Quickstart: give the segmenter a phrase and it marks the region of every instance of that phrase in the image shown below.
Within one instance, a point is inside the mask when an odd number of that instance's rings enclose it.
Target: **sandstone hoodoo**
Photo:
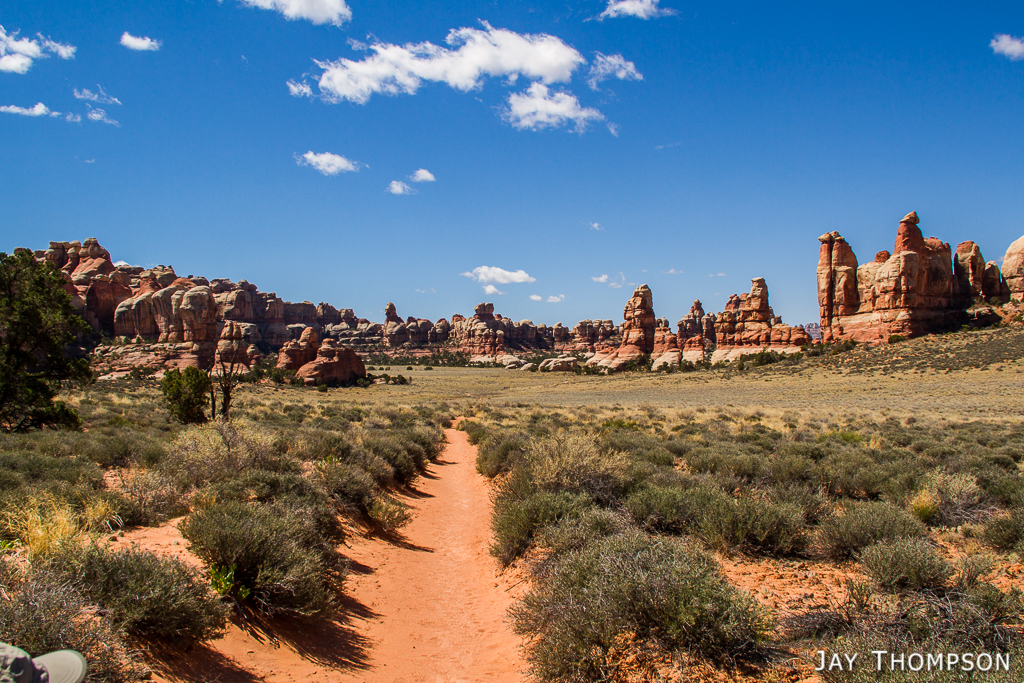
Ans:
[[[767,284],[763,278],[754,278],[749,293],[731,296],[723,312],[719,313],[715,319],[714,326],[716,349],[711,358],[712,362],[735,359],[745,354],[757,353],[764,350],[773,350],[785,353],[795,353],[811,341],[803,327],[792,327],[783,323],[781,317],[775,315],[770,305]]]
[[[969,320],[968,310],[980,299],[1005,299],[1012,291],[1009,280],[1004,284],[998,265],[984,260],[980,249],[971,241],[958,245],[954,264],[950,244],[933,237],[923,238],[916,212],[911,212],[900,221],[893,252],[880,251],[871,262],[859,264],[852,249],[838,232],[827,233],[818,238],[821,244],[817,274],[822,341],[846,339],[872,343],[886,340],[893,334],[910,337],[957,327]]]
[[[587,365],[607,368],[612,371],[620,370],[628,364],[654,352],[656,321],[653,305],[653,295],[648,285],[644,284],[636,288],[624,309],[624,321],[621,327],[622,341],[618,348],[606,353],[598,353],[588,361]]]

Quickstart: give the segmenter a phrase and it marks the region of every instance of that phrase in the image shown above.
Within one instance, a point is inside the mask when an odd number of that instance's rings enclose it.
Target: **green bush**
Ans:
[[[524,453],[529,443],[529,436],[521,432],[500,431],[491,435],[483,441],[479,448],[476,463],[476,470],[486,476],[492,478],[507,470],[510,464],[510,458],[518,454]]]
[[[164,639],[185,645],[218,637],[225,623],[226,610],[200,573],[174,558],[163,558],[146,551],[132,548],[117,551],[92,545],[66,549],[50,557],[48,565],[51,571],[63,575],[87,597],[104,608],[115,625],[136,636],[155,639]]]
[[[903,335],[895,334],[891,334],[887,340],[889,344],[893,344],[901,342],[906,341],[906,337]]]
[[[898,538],[893,540],[880,542],[865,548],[860,555],[860,560],[871,576],[877,583],[888,588],[917,590],[922,589],[934,589],[942,587],[953,573],[950,566],[935,550],[927,540],[914,538]]]
[[[506,567],[527,550],[535,535],[545,527],[565,518],[576,518],[594,505],[586,494],[562,492],[555,493],[540,492],[521,499],[498,495],[495,500],[492,522],[492,529],[494,537],[491,553]]]
[[[206,418],[204,408],[208,403],[211,384],[210,376],[197,368],[189,366],[182,372],[176,368],[165,372],[160,384],[164,399],[172,416],[182,424],[195,424],[205,422]]]
[[[830,518],[821,523],[819,539],[823,551],[829,556],[836,559],[847,559],[857,551],[874,543],[902,538],[924,537],[926,531],[924,525],[909,513],[893,505],[883,502],[869,501],[865,502],[851,502],[842,514]]]
[[[488,434],[489,430],[480,423],[474,420],[462,420],[458,425],[457,429],[466,433],[470,444],[479,445]]]
[[[251,591],[250,600],[257,609],[264,612],[291,611],[307,614],[323,611],[330,607],[329,568],[324,560],[332,551],[330,544],[314,521],[283,506],[251,505],[235,501],[229,501],[194,511],[179,525],[182,535],[192,543],[191,550],[212,567],[235,568],[235,577],[239,585]]]
[[[628,633],[640,639],[657,639],[666,645],[707,656],[727,654],[734,657],[752,649],[767,636],[772,624],[750,596],[735,590],[721,576],[716,562],[704,552],[669,539],[649,537],[639,531],[630,531],[597,540],[579,550],[565,552],[548,575],[538,577],[529,593],[511,611],[515,632],[527,639],[531,674],[543,681],[584,681],[607,680],[616,664],[611,651],[619,637]]]

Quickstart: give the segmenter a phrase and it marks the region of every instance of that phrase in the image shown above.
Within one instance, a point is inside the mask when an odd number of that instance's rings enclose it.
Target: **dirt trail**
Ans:
[[[486,681],[496,683],[524,680],[517,639],[506,624],[505,613],[512,600],[512,578],[498,576],[495,561],[487,554],[490,540],[489,494],[485,479],[475,471],[476,448],[469,444],[465,432],[447,429],[448,444],[441,457],[419,482],[418,493],[404,500],[416,509],[414,519],[404,530],[404,543],[394,544],[378,540],[358,540],[348,554],[355,568],[345,591],[369,611],[349,624],[369,641],[367,669],[347,675],[344,680],[377,681],[393,683]]]
[[[343,603],[336,619],[288,618],[230,624],[223,638],[185,650],[154,651],[149,660],[155,671],[154,681],[217,681],[221,683],[330,683],[355,681],[398,683],[514,683],[525,679],[518,641],[505,622],[506,609],[523,589],[513,576],[497,576],[497,565],[489,555],[490,515],[489,489],[484,478],[475,471],[476,448],[468,443],[465,432],[447,429],[448,445],[414,490],[400,497],[413,508],[414,518],[397,539],[351,538],[343,553],[352,560],[352,572],[345,583]],[[197,564],[198,560],[188,553],[175,521],[157,528],[132,531],[119,541],[124,545],[136,545]]]

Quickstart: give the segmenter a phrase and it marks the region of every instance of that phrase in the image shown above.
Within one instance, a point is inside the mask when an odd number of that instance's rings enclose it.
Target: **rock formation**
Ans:
[[[288,342],[280,349],[276,367],[283,370],[297,370],[316,359],[320,344],[320,337],[314,328],[307,328],[302,333],[299,340]]]
[[[900,221],[893,252],[880,251],[873,261],[859,265],[852,249],[837,232],[827,233],[818,238],[821,244],[817,276],[822,340],[852,339],[863,342],[885,341],[892,333],[908,337],[956,327],[967,321],[967,312],[976,297],[1004,296],[1002,278],[994,261],[986,264],[977,246],[970,241],[958,245],[955,266],[950,245],[932,237],[924,239],[916,212],[911,212]]]
[[[1002,271],[1010,295],[1017,300],[1024,300],[1024,235],[1013,242],[1007,250],[1002,265]]]
[[[365,367],[360,357],[353,349],[343,346],[337,341],[330,339],[325,339],[321,344],[314,360],[302,366],[296,373],[296,377],[300,378],[306,386],[313,386],[321,383],[329,385],[350,384],[356,380],[367,377]]]
[[[652,299],[652,293],[648,285],[644,284],[636,288],[624,309],[624,322],[621,327],[622,341],[618,348],[610,352],[597,354],[586,362],[588,366],[605,367],[612,371],[619,370],[630,362],[636,360],[645,355],[650,355],[654,350],[656,322]]]
[[[673,333],[667,319],[661,318],[656,321],[653,349],[651,355],[653,360],[652,369],[657,370],[665,366],[678,366],[682,358],[682,353],[678,345],[677,335]]]
[[[791,327],[782,323],[781,318],[776,316],[770,305],[767,285],[763,278],[754,278],[749,293],[731,296],[723,312],[719,313],[714,322],[716,349],[710,361],[732,360],[742,355],[756,353],[763,350],[774,350],[791,353],[798,351],[811,340],[802,327]]]

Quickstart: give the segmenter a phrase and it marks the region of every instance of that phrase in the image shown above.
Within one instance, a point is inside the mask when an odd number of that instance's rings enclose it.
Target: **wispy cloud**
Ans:
[[[659,150],[666,149],[674,147],[679,146],[680,143],[667,143],[669,144],[664,144],[655,146],[654,148],[655,150]]]
[[[587,82],[591,89],[598,90],[600,83],[612,77],[622,80],[630,80],[639,81],[643,79],[642,75],[636,68],[634,63],[626,60],[621,54],[607,55],[597,52],[591,66]]]
[[[104,110],[100,108],[95,108],[89,107],[89,111],[86,117],[91,121],[104,123],[112,125],[119,128],[121,124],[117,121],[109,118]]]
[[[352,18],[351,10],[344,0],[239,0],[246,5],[262,9],[277,11],[290,20],[307,20],[319,25],[328,24],[339,26]]]
[[[121,101],[117,98],[108,95],[101,86],[97,84],[98,92],[94,92],[88,89],[83,89],[80,91],[77,89],[73,89],[73,94],[76,99],[100,103],[101,104],[109,104],[122,105]]]
[[[69,122],[76,123],[81,122],[81,115],[74,113],[69,113],[65,115],[65,120]],[[88,161],[85,163],[93,163]]]
[[[599,17],[599,19],[631,16],[646,20],[661,16],[667,16],[676,14],[675,10],[659,7],[659,0],[609,0],[607,7]]]
[[[485,294],[490,295],[503,295],[506,293],[498,290],[495,285],[491,284],[483,285],[483,290]]]
[[[509,96],[509,105],[505,112],[505,117],[514,127],[521,129],[538,130],[551,127],[560,127],[570,121],[574,122],[576,132],[583,132],[590,121],[599,121],[605,118],[597,109],[582,107],[576,97],[567,91],[559,91],[551,92],[546,85],[536,82],[531,85],[525,93],[514,93]]]
[[[436,289],[432,287],[433,288],[427,289],[415,289],[414,291],[424,294],[436,294]]]
[[[622,287],[623,285],[620,283],[614,282],[610,282],[609,285],[610,288],[615,288],[617,289]]]
[[[373,53],[361,61],[343,59],[315,62],[323,71],[318,84],[322,96],[329,101],[346,100],[362,104],[368,101],[373,94],[415,94],[425,81],[439,82],[464,92],[481,87],[485,77],[505,77],[514,82],[519,76],[546,83],[568,82],[577,68],[586,61],[579,52],[558,38],[547,34],[520,34],[507,30],[494,28],[482,21],[483,29],[463,28],[451,30],[446,39],[449,48],[426,42],[401,45],[379,42],[368,45],[352,43]]]
[[[564,301],[566,297],[565,297],[564,293],[556,296],[555,295],[549,296],[546,300],[547,303],[558,303]]]
[[[602,231],[605,229],[597,222],[588,222],[587,225],[593,230],[598,231]]]
[[[328,152],[318,153],[310,151],[300,156],[296,155],[297,165],[305,165],[313,168],[326,176],[333,176],[345,172],[354,172],[359,170],[360,164],[339,155]]]
[[[609,276],[606,274],[602,274],[601,276],[591,277],[592,281],[599,283],[607,283],[609,280]]]
[[[147,37],[136,37],[125,30],[120,39],[120,44],[129,49],[136,51],[158,51],[162,46],[162,42],[158,40]]]
[[[8,33],[0,24],[0,72],[23,74],[27,73],[36,59],[46,58],[50,54],[54,54],[63,59],[70,59],[74,58],[77,47],[56,42],[38,33],[36,38],[18,38],[19,30]]]
[[[715,277],[726,277],[726,273],[722,272],[719,272],[715,274],[708,274],[709,279],[710,278]]]
[[[408,195],[416,193],[409,185],[401,181],[393,180],[388,187],[388,192],[395,195]]]
[[[52,113],[42,102],[39,102],[31,108],[24,108],[19,106],[13,105],[0,106],[0,112],[15,114],[32,117],[46,116]]]
[[[499,267],[487,266],[479,266],[470,271],[461,273],[462,276],[471,278],[480,283],[495,283],[499,284],[520,283],[531,283],[536,281],[536,278],[531,277],[527,272],[521,269],[516,271],[510,271]]]
[[[996,54],[1001,54],[1014,61],[1024,59],[1024,38],[1015,37],[1008,34],[997,34],[995,38],[990,42],[990,46]]]
[[[529,299],[533,301],[542,301],[543,299],[544,298],[540,295],[534,294],[529,296]]]
[[[286,84],[289,90],[289,94],[296,97],[312,97],[313,95],[312,89],[310,85],[304,81],[300,82],[290,79]]]
[[[670,268],[668,271],[664,271],[665,274],[683,274],[684,270],[678,270],[674,268]]]
[[[413,182],[421,183],[419,182],[435,182],[436,178],[431,172],[426,169],[421,168],[414,172],[410,178]]]

